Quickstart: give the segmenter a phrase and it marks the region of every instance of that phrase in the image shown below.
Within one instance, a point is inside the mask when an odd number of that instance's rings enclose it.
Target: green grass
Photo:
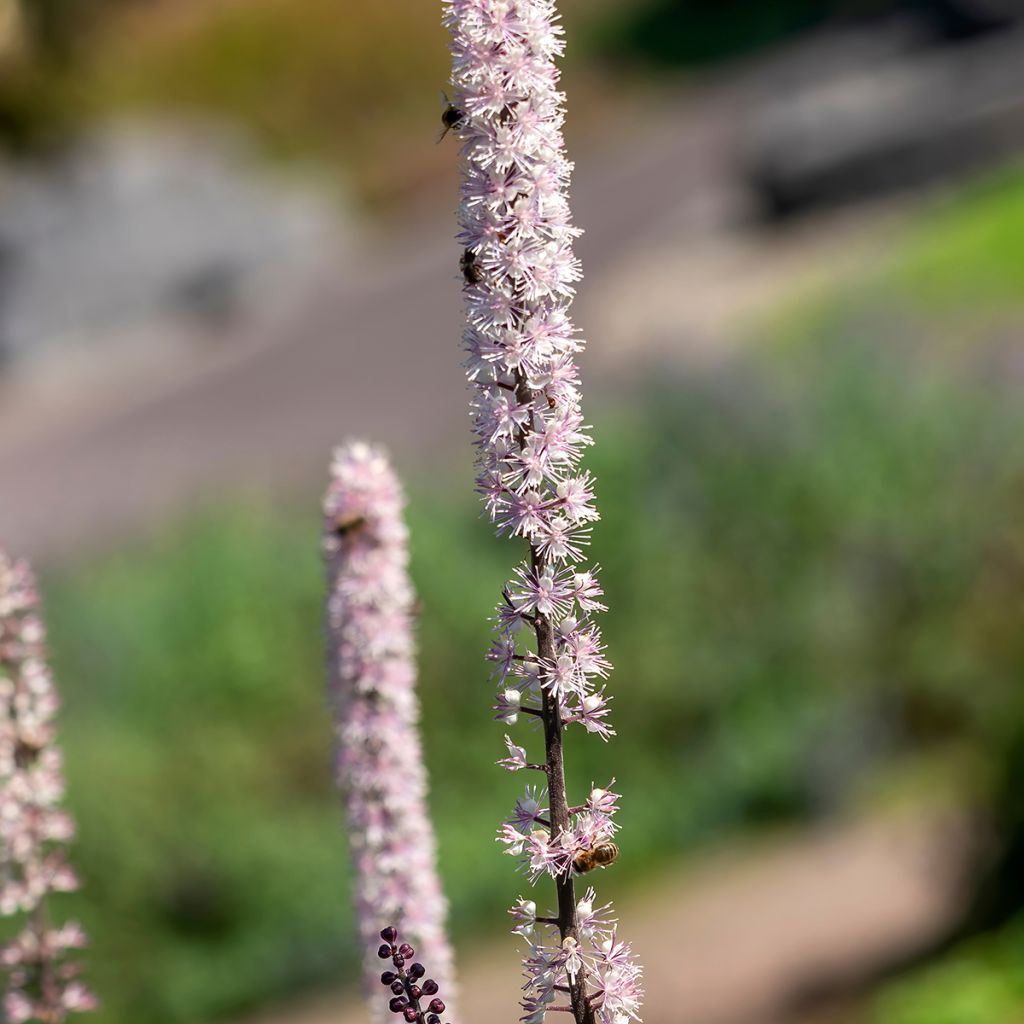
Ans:
[[[1024,1017],[1024,924],[1019,924],[998,935],[976,940],[966,948],[934,965],[918,972],[910,979],[891,985],[876,1002],[870,1024],[1018,1024]]]
[[[893,234],[872,265],[850,279],[782,307],[770,318],[768,335],[801,346],[808,338],[855,334],[892,339],[900,346],[913,345],[943,350],[946,357],[964,360],[966,369],[977,374],[979,360],[995,361],[1001,356],[1011,358],[1024,304],[1024,164],[1016,162],[930,203],[901,232]]]
[[[919,225],[902,247],[889,285],[894,291],[907,293],[919,305],[941,315],[953,311],[1020,309],[1024,286],[1024,167],[1016,166],[978,182]]]

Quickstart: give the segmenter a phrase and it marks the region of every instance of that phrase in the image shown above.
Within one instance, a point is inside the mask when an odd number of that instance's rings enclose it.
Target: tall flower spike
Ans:
[[[69,954],[85,945],[84,931],[74,922],[54,927],[50,922],[50,895],[75,890],[78,883],[63,853],[75,830],[70,817],[60,806],[64,791],[60,753],[56,745],[54,720],[59,701],[45,657],[45,638],[33,574],[25,561],[13,561],[0,549],[0,916],[24,918],[20,932],[0,952],[0,967],[5,977],[2,1018],[9,1024],[37,1021],[47,1024],[61,1024],[70,1013],[94,1010],[97,1001],[79,978],[79,966]]]
[[[403,520],[404,495],[382,449],[355,442],[335,451],[328,491],[324,499],[325,531],[323,542],[329,589],[327,605],[329,692],[337,736],[336,777],[344,792],[355,875],[357,917],[365,956],[365,986],[376,1020],[386,1018],[374,996],[380,965],[372,953],[382,918],[396,922],[424,954],[446,992],[452,993],[452,955],[445,931],[446,906],[436,869],[435,842],[426,807],[426,777],[417,725],[419,710],[415,689],[413,622],[414,595],[408,575],[407,529]]]
[[[466,311],[464,344],[477,449],[478,488],[499,534],[526,539],[530,550],[503,592],[496,616],[498,636],[488,657],[497,664],[495,716],[508,726],[524,721],[543,723],[544,763],[506,736],[509,756],[498,762],[511,771],[540,768],[546,775],[546,790],[529,789],[497,836],[533,880],[548,873],[555,881],[558,910],[538,918],[534,902],[522,900],[514,910],[515,932],[526,938],[524,1021],[540,1022],[548,1010],[570,1010],[577,1024],[619,1024],[637,1016],[641,997],[638,968],[612,928],[593,924],[593,892],[577,905],[574,875],[615,860],[615,794],[597,788],[583,805],[570,807],[565,788],[562,735],[574,723],[606,740],[612,735],[604,680],[610,669],[594,616],[604,609],[596,568],[581,567],[596,519],[592,476],[579,468],[582,452],[592,442],[582,416],[577,354],[584,347],[568,315],[580,269],[572,248],[576,236],[567,199],[572,166],[565,156],[562,131],[564,97],[557,89],[563,41],[554,0],[444,0],[444,19],[452,40],[452,106],[460,115],[451,128],[461,141],[463,158],[458,240]],[[557,1005],[567,992],[570,1006]]]

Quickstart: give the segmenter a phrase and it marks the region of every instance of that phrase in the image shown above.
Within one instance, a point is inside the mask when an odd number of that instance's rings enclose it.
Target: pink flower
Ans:
[[[558,616],[564,614],[568,607],[569,598],[572,593],[572,584],[569,576],[550,567],[545,567],[539,572],[521,565],[516,571],[516,576],[509,588],[510,597],[514,607],[521,612],[531,613],[536,612],[545,616]]]
[[[525,748],[516,745],[507,734],[505,740],[509,753],[508,757],[498,762],[510,771],[517,771],[529,767]]]
[[[380,967],[373,952],[381,920],[395,921],[420,948],[448,993],[452,990],[452,954],[445,932],[446,905],[436,870],[435,842],[426,807],[427,782],[417,727],[413,627],[414,596],[408,574],[407,530],[403,520],[404,497],[383,451],[357,442],[336,451],[324,505],[325,524],[324,547],[328,578],[329,689],[337,736],[337,778],[345,794],[356,881],[356,911],[366,955],[364,974],[368,993],[376,991]],[[380,1021],[386,1017],[376,998],[370,1002]]]
[[[66,954],[86,946],[85,932],[74,922],[50,929],[47,924],[52,894],[76,890],[78,881],[65,859],[64,848],[75,833],[71,817],[59,806],[64,791],[60,753],[56,743],[54,719],[60,702],[45,657],[45,639],[34,578],[26,562],[14,562],[0,549],[0,915],[26,915],[20,931],[0,951],[0,963],[7,978],[3,1003],[5,1019],[10,1022],[38,1020],[61,1024],[70,1013],[94,1010],[97,1000],[79,979],[79,965]]]

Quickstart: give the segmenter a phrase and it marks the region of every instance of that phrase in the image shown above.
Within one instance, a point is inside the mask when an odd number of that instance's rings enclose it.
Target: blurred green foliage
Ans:
[[[1024,1018],[1024,922],[998,935],[976,940],[966,949],[941,964],[921,971],[910,980],[893,984],[876,1003],[870,1024],[1016,1024]]]
[[[684,66],[706,63],[736,56],[777,41],[818,24],[836,11],[851,6],[832,0],[780,0],[769,4],[757,0],[643,0],[622,8],[588,29],[595,49],[606,57],[624,58],[655,66]]]
[[[900,247],[898,260],[887,271],[886,289],[909,299],[933,316],[954,316],[961,321],[965,316],[1019,314],[1024,287],[1024,170],[1018,162],[978,180],[922,221]]]
[[[448,81],[450,57],[439,4],[410,0],[197,0],[156,0],[141,4],[123,0],[24,0],[29,42],[22,53],[0,66],[0,146],[22,152],[61,140],[90,119],[126,115],[159,115],[218,120],[242,126],[270,156],[314,160],[327,175],[341,180],[356,198],[379,206],[409,197],[434,177],[451,173],[454,147],[435,147],[442,108],[440,91]],[[565,66],[577,99],[575,118],[587,107],[593,53],[572,46]],[[562,7],[570,32],[627,0],[566,0]]]
[[[674,68],[700,65],[735,58],[783,41],[835,18],[868,15],[895,9],[921,9],[939,18],[940,9],[952,6],[939,0],[775,0],[771,4],[758,0],[636,0],[587,26],[593,50],[607,58],[624,59],[655,68]]]

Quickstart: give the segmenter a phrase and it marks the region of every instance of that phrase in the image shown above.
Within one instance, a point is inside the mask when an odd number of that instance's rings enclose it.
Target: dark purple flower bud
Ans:
[[[381,930],[380,937],[386,942],[390,944],[394,944],[398,936],[397,928],[390,926]]]
[[[415,954],[415,949],[408,943],[403,943],[399,948],[399,953],[407,959],[411,959]]]
[[[441,1024],[440,1017],[435,1014],[429,1014],[426,1018],[426,1024]]]
[[[419,985],[412,984],[409,989],[409,996],[414,1000],[419,1000],[423,993]]]
[[[406,999],[402,997],[395,997],[390,1000],[389,1005],[390,1012],[400,1013],[405,1009],[408,1004]]]
[[[438,983],[432,979],[428,979],[423,982],[422,987],[423,993],[427,995],[435,995],[439,990]]]
[[[423,977],[425,973],[425,967],[420,962],[415,962],[410,967],[407,972],[411,978],[416,979]]]
[[[408,1006],[403,1012],[405,1021],[409,1024],[415,1024],[419,1017],[419,1012],[412,1006]]]
[[[392,957],[392,946],[383,943],[378,949],[378,956],[382,959],[387,959]]]
[[[444,1012],[445,1008],[444,1002],[439,998],[434,998],[429,1005],[429,1010],[435,1014],[440,1014]]]
[[[380,979],[382,984],[389,985],[396,980],[397,976],[393,971],[384,971],[381,975]]]
[[[405,991],[405,986],[401,980],[397,979],[391,983],[390,987],[392,992],[396,995],[403,995]]]
[[[395,953],[392,959],[396,967],[402,967],[405,963],[405,958],[400,954]]]

